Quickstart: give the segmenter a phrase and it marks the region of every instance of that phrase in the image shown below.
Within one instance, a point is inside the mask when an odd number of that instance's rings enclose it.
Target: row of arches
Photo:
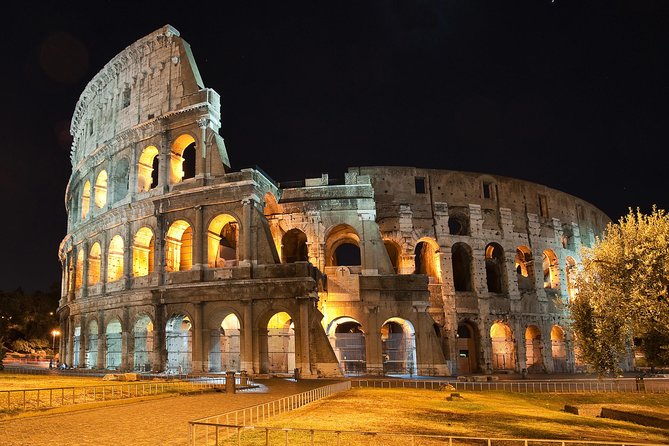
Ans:
[[[84,180],[80,190],[73,198],[73,212],[78,220],[84,220],[89,217],[93,208],[102,209],[110,202],[116,202],[126,197],[130,189],[130,161],[125,157],[115,161],[111,178],[106,168],[99,171],[92,182],[88,178]],[[188,134],[182,134],[176,138],[172,144],[168,159],[169,165],[167,182],[172,185],[194,177],[196,172],[196,142],[194,137]],[[139,156],[136,168],[136,193],[148,192],[159,184],[160,161],[160,151],[154,144],[144,148]]]

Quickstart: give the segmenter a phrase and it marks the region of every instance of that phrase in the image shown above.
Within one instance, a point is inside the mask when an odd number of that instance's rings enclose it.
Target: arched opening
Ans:
[[[169,228],[167,232],[165,249],[166,261],[166,272],[186,271],[192,269],[192,229],[189,223],[183,220],[176,220]]]
[[[241,355],[240,330],[241,328],[239,319],[235,314],[231,313],[224,318],[221,322],[219,328],[211,331],[209,358],[209,370],[213,372],[230,371],[240,371]]]
[[[350,225],[343,224],[335,227],[329,233],[326,242],[326,266],[357,266],[361,265],[360,244],[360,238],[354,229]]]
[[[195,139],[191,136],[187,134],[182,134],[174,142],[172,146],[170,165],[170,184],[178,183],[186,179],[193,178],[195,175]]]
[[[553,371],[556,373],[563,373],[568,371],[567,366],[567,350],[565,340],[565,334],[563,329],[559,325],[554,325],[551,330],[551,337],[553,365]]]
[[[122,237],[119,235],[115,235],[112,239],[109,245],[107,268],[107,283],[121,279],[123,276],[123,269],[124,245]]]
[[[72,362],[71,366],[74,368],[78,368],[80,365],[80,361],[81,339],[81,326],[75,326],[73,332],[73,353]]]
[[[280,312],[273,315],[269,320],[266,327],[266,335],[261,337],[261,369],[263,373],[285,373],[292,372],[295,367],[295,333],[293,321],[290,315],[285,312]]]
[[[192,325],[189,317],[182,314],[178,314],[171,317],[166,324],[166,342],[167,358],[166,371],[173,373],[190,373],[192,365]]]
[[[515,352],[513,340],[513,333],[511,329],[506,323],[497,322],[492,325],[490,332],[492,343],[492,363],[493,370],[513,370],[515,366]]]
[[[529,325],[526,330],[525,334],[526,348],[526,367],[528,372],[536,373],[545,371],[543,360],[543,350],[541,333],[538,327],[534,325]]]
[[[439,283],[441,275],[439,259],[439,248],[435,241],[430,240],[428,241],[420,241],[416,246],[414,251],[415,257],[415,269],[414,274],[422,274],[427,275],[430,283]]]
[[[394,270],[395,274],[398,274],[400,270],[399,271],[401,256],[401,251],[399,247],[395,242],[388,240],[384,240],[384,244]]]
[[[154,271],[154,239],[153,231],[147,227],[142,227],[136,232],[133,242],[133,276],[136,277],[146,276]]]
[[[461,243],[455,243],[452,247],[451,252],[452,256],[453,278],[454,288],[456,292],[469,292],[473,291],[471,268],[472,260],[471,250],[468,245]]]
[[[267,192],[264,196],[264,213],[265,217],[269,217],[281,213],[280,208],[276,199],[273,193]]]
[[[129,189],[129,163],[127,159],[123,158],[114,165],[113,172],[113,201],[116,202],[126,197]]]
[[[549,249],[543,250],[542,259],[542,263],[544,287],[546,289],[555,289],[559,288],[559,275],[558,260],[555,252]]]
[[[466,321],[459,324],[457,330],[457,338],[456,345],[458,353],[457,362],[458,373],[466,374],[469,373],[475,373],[479,370],[478,363],[478,331],[475,325],[468,321]]]
[[[492,293],[504,293],[506,289],[505,263],[503,247],[496,243],[489,243],[485,249],[485,256],[486,278],[488,291]]]
[[[208,264],[210,268],[219,267],[228,267],[237,265],[237,249],[239,237],[239,227],[236,219],[228,214],[220,214],[213,219],[209,225],[207,236],[208,244]]]
[[[458,235],[465,236],[469,234],[469,225],[468,218],[465,216],[460,214],[456,214],[449,217],[448,221],[449,233],[451,235]]]
[[[121,334],[122,330],[120,321],[117,319],[112,319],[107,325],[105,333],[106,335],[106,345],[105,368],[108,369],[118,369],[121,365]]]
[[[366,358],[365,335],[359,322],[349,317],[341,317],[332,321],[328,328],[327,334],[338,361],[343,372],[348,375],[354,375],[363,374],[366,370]]]
[[[534,266],[533,257],[530,249],[525,246],[520,246],[516,248],[515,267],[519,290],[532,290],[535,288],[534,277]]]
[[[576,272],[577,274],[576,262],[571,256],[567,256],[566,261],[566,271],[567,289],[569,302],[573,301],[577,293],[576,282]]]
[[[385,374],[407,374],[412,375],[417,371],[416,362],[415,331],[411,322],[405,319],[395,317],[387,320],[381,328],[382,353],[383,357],[383,369]]]
[[[308,255],[307,238],[305,233],[298,229],[291,229],[282,236],[282,246],[281,251],[282,263],[293,263],[297,261],[308,261]]]
[[[101,248],[99,243],[95,242],[92,246],[89,253],[88,262],[88,285],[91,286],[97,284],[100,280],[101,253]]]
[[[134,371],[147,372],[152,370],[151,361],[151,357],[153,353],[154,342],[153,323],[148,315],[141,315],[136,322],[133,329],[134,343]]]
[[[147,146],[142,152],[139,159],[137,176],[138,186],[138,192],[144,192],[148,191],[157,185],[159,169],[159,150],[154,146]]]
[[[102,208],[106,205],[107,201],[108,176],[106,171],[102,170],[98,175],[96,181],[94,189],[94,201],[97,208]]]
[[[89,182],[87,179],[83,186],[82,197],[81,216],[82,220],[87,218],[90,210],[91,186],[90,180]]]
[[[92,369],[97,368],[98,348],[98,336],[99,330],[97,321],[91,320],[88,325],[86,341],[85,364],[87,368]]]
[[[79,248],[78,250],[76,263],[75,270],[75,290],[81,289],[82,284],[83,275],[84,257],[84,252],[83,248]]]

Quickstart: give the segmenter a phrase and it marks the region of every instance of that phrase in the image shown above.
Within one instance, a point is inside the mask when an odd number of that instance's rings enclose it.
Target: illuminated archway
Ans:
[[[152,230],[147,227],[141,227],[136,233],[133,242],[133,276],[135,277],[146,276],[154,271],[154,240],[155,238]]]
[[[81,326],[78,325],[74,327],[73,334],[73,351],[72,364],[71,364],[73,368],[78,368],[80,365],[81,336]]]
[[[513,332],[507,324],[500,322],[495,322],[490,329],[490,334],[492,342],[492,350],[493,370],[513,370],[515,366],[515,350],[513,340]]]
[[[77,257],[75,269],[75,290],[81,289],[82,284],[83,275],[84,257],[84,252],[83,247],[79,247],[77,254]]]
[[[213,372],[230,371],[239,371],[241,360],[241,344],[240,340],[241,328],[240,322],[238,318],[234,313],[230,313],[226,317],[222,319],[218,328],[211,331],[209,358],[209,370]]]
[[[356,266],[361,265],[360,248],[360,238],[354,228],[349,225],[344,224],[340,224],[329,231],[326,241],[326,266]]]
[[[195,139],[191,136],[187,134],[182,134],[176,139],[172,145],[170,164],[170,184],[178,183],[186,179],[194,177],[195,171]]]
[[[97,368],[98,348],[98,332],[99,334],[98,324],[96,320],[91,320],[88,325],[87,333],[86,338],[86,342],[85,363],[86,367],[90,369]]]
[[[458,325],[456,338],[457,358],[457,366],[458,372],[463,374],[474,373],[478,371],[478,340],[479,336],[477,327],[472,323],[468,321],[464,321]]]
[[[339,317],[331,322],[328,327],[327,334],[340,366],[345,374],[363,374],[366,370],[366,356],[365,335],[362,329],[362,325],[355,319],[348,317]]]
[[[544,284],[544,288],[555,289],[559,288],[559,275],[558,260],[555,252],[549,249],[543,250],[542,258],[543,280]]]
[[[455,292],[469,292],[473,291],[472,276],[472,259],[471,248],[466,244],[458,242],[453,245],[451,249],[453,273],[453,281]]]
[[[165,252],[166,260],[166,272],[186,271],[192,269],[192,229],[189,223],[183,220],[176,220],[169,228],[167,232]]]
[[[389,257],[394,270],[395,274],[398,274],[400,270],[401,256],[401,249],[395,241],[389,240],[384,240],[384,246]]]
[[[138,192],[143,192],[148,191],[157,185],[159,168],[159,150],[154,146],[148,146],[143,150],[138,163],[137,182]]]
[[[486,283],[487,282],[488,291],[492,293],[504,293],[506,289],[505,261],[503,248],[498,243],[491,243],[486,246],[485,251]]]
[[[228,214],[219,214],[213,219],[209,225],[207,234],[208,254],[208,266],[212,268],[219,267],[235,266],[237,263],[237,249],[239,237],[239,226],[237,220],[232,216]]]
[[[122,343],[121,336],[122,330],[120,321],[117,319],[112,319],[107,325],[105,333],[106,337],[106,344],[105,367],[107,369],[119,369],[121,365],[121,353]]]
[[[544,370],[543,356],[542,349],[543,351],[541,333],[538,327],[534,325],[529,325],[526,329],[525,333],[526,355],[526,367],[529,372],[543,372]]]
[[[92,246],[89,253],[88,262],[88,284],[89,286],[97,284],[100,280],[101,253],[101,248],[99,243],[95,242]]]
[[[190,318],[183,314],[178,314],[173,316],[167,321],[166,328],[166,339],[167,361],[166,367],[167,371],[175,373],[190,373],[192,366],[192,326]]]
[[[380,331],[382,344],[383,366],[384,373],[389,374],[412,374],[417,371],[416,362],[415,331],[413,326],[410,321],[398,317],[394,317],[387,320],[382,326]]]
[[[81,216],[82,220],[87,218],[90,210],[91,186],[90,180],[89,182],[87,179],[83,186],[82,197]]]
[[[108,175],[106,170],[102,170],[98,175],[96,181],[94,189],[94,201],[97,208],[102,208],[107,204],[107,200]]]
[[[136,322],[133,329],[134,343],[134,370],[143,372],[152,370],[151,362],[151,358],[153,351],[153,346],[154,342],[153,335],[153,323],[148,315],[141,315]]]
[[[122,237],[119,235],[115,235],[110,242],[107,260],[107,282],[113,282],[122,278],[124,266],[123,260],[124,254],[124,245]]]
[[[518,246],[516,249],[515,264],[516,274],[518,282],[518,286],[519,290],[532,290],[535,288],[534,275],[534,260],[530,249],[525,246]]]
[[[553,364],[553,371],[559,373],[563,373],[568,371],[567,364],[567,350],[565,340],[565,334],[563,328],[557,325],[554,325],[551,330],[551,341]]]
[[[439,247],[435,241],[431,239],[425,239],[417,243],[414,251],[415,257],[415,274],[423,274],[428,276],[430,283],[437,283],[441,282],[441,269],[439,259]]]
[[[293,263],[297,261],[307,261],[308,259],[307,237],[305,233],[298,229],[291,229],[283,235],[281,243],[281,255],[282,263]]]
[[[292,318],[287,312],[277,312],[269,320],[266,327],[266,334],[261,335],[260,343],[261,365],[261,371],[264,373],[285,373],[292,372],[295,367],[295,330]]]

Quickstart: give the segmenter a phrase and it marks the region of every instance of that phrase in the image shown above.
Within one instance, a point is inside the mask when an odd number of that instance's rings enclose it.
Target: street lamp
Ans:
[[[52,342],[52,351],[55,351],[55,338],[61,334],[59,330],[55,329],[51,331],[53,341]]]

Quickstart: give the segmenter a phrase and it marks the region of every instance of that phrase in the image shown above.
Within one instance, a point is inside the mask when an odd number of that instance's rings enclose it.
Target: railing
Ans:
[[[201,392],[224,388],[225,378],[194,381],[139,382],[119,384],[109,384],[89,386],[28,389],[0,391],[0,411],[26,411],[103,401],[152,396],[165,393],[186,393]]]
[[[210,428],[216,432],[209,438],[200,442],[192,442],[191,445],[214,445],[218,446],[237,445],[321,445],[326,446],[361,445],[426,446],[437,445],[460,446],[641,446],[667,446],[667,443],[646,443],[576,440],[565,440],[518,438],[472,437],[437,435],[394,433],[384,432],[289,428],[246,426],[227,424],[201,423],[200,426]]]
[[[259,405],[245,408],[210,417],[205,418],[190,422],[190,445],[220,445],[221,441],[228,440],[235,433],[239,436],[240,428],[264,421],[272,416],[291,411],[317,400],[351,388],[350,381],[344,381],[289,396]]]
[[[492,391],[497,390],[501,391],[525,393],[593,393],[616,392],[655,393],[669,393],[669,383],[652,382],[652,380],[646,380],[642,382],[631,380],[617,380],[601,381],[597,380],[585,381],[507,381],[477,382],[422,380],[388,379],[359,379],[355,378],[351,380],[351,387],[400,388],[407,388],[441,390],[447,389],[462,391]]]

